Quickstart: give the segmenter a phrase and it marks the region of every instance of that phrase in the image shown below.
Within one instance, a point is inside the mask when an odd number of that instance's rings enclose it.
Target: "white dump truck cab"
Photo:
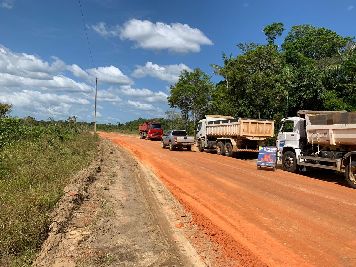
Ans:
[[[303,148],[306,144],[307,137],[306,134],[306,119],[299,117],[289,117],[281,120],[281,124],[282,124],[277,137],[277,141],[276,141],[279,154],[282,160],[283,167],[290,171],[295,171],[297,166],[296,165],[296,160],[301,154]]]
[[[304,144],[304,142],[306,139],[306,122],[304,118],[296,117],[290,117],[288,118],[282,119],[281,124],[282,124],[277,137],[277,146],[280,152],[282,152],[284,148],[285,149],[289,148],[296,149],[301,149]]]

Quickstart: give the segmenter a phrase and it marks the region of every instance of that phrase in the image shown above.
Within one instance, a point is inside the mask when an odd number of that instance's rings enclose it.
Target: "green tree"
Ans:
[[[12,109],[12,105],[10,104],[4,103],[0,103],[0,118],[6,117],[11,111]]]
[[[230,98],[230,102],[231,108],[223,108],[226,110],[233,110],[233,114],[229,114],[235,116],[255,118],[273,118],[274,114],[284,111],[284,103],[287,96],[285,89],[285,76],[284,69],[285,63],[283,58],[275,46],[268,45],[264,46],[261,45],[235,58],[231,57],[230,58],[224,57],[224,66],[220,67],[215,66],[215,72],[223,76],[227,87],[225,95]],[[218,102],[214,93],[213,103]],[[218,95],[220,99],[224,99],[224,96]],[[220,94],[223,94],[223,90],[220,88]]]
[[[236,113],[234,109],[234,104],[233,106],[231,95],[230,97],[230,92],[227,81],[220,81],[220,82],[216,84],[212,93],[212,100],[209,112],[207,113],[211,114],[220,115],[225,115],[230,116]]]
[[[188,123],[189,119],[195,123],[204,116],[209,109],[213,87],[214,86],[207,74],[197,68],[190,72],[184,70],[181,74],[177,83],[171,86],[170,91],[170,95],[168,98],[168,102],[172,108],[178,108],[181,110],[183,119]]]
[[[345,58],[351,59],[348,55],[352,49],[348,48],[352,42],[351,38],[347,37],[342,37],[335,32],[325,28],[319,28],[309,25],[299,25],[293,27],[285,39],[282,47],[286,62],[290,67],[292,75],[291,86],[289,89],[290,99],[290,112],[294,113],[299,109],[304,109],[337,110],[344,109],[348,110],[352,109],[353,98],[355,85],[352,81],[352,67],[348,73],[347,61]]]
[[[268,44],[273,45],[277,36],[281,36],[284,30],[284,26],[283,23],[282,23],[278,22],[280,23],[273,23],[269,25],[266,26],[263,30],[267,38]]]
[[[356,52],[354,44],[350,49],[346,50],[340,57],[339,61],[325,67],[323,81],[324,87],[328,89],[323,97],[325,102],[326,109],[347,110],[356,110]]]
[[[334,56],[338,54],[347,44],[350,40],[349,36],[345,38],[339,35],[335,32],[325,28],[317,28],[313,26],[309,25],[299,25],[297,26],[293,26],[291,30],[286,37],[282,46],[283,50],[287,53],[287,59],[293,61],[293,57],[299,58],[301,56],[305,57],[310,59],[319,60],[323,58],[329,58]]]

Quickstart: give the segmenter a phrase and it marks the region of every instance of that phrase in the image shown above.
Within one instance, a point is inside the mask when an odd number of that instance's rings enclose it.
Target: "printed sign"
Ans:
[[[259,151],[257,163],[257,166],[262,167],[271,167],[275,168],[276,167],[277,155],[277,147],[261,147]]]

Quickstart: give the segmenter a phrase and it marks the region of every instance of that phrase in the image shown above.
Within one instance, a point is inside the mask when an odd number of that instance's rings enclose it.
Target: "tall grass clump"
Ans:
[[[27,266],[31,264],[36,253],[47,236],[48,228],[51,222],[49,216],[55,205],[62,195],[64,188],[71,177],[77,172],[88,165],[93,160],[97,145],[97,137],[90,133],[85,125],[67,122],[40,122],[9,118],[1,118],[0,123],[0,266]]]

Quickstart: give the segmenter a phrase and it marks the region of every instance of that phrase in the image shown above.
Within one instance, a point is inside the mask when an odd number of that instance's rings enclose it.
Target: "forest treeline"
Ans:
[[[191,72],[186,71],[182,72],[177,83],[171,86],[168,101],[171,107],[180,109],[182,117],[185,121],[195,122],[207,114],[231,115],[237,117],[272,119],[278,121],[285,116],[295,116],[298,110],[339,110],[356,111],[356,45],[353,37],[344,37],[329,29],[315,27],[311,25],[303,25],[293,26],[279,46],[275,43],[278,38],[283,35],[284,27],[283,23],[274,23],[265,27],[263,31],[266,37],[266,44],[246,43],[241,43],[236,46],[241,52],[237,56],[222,54],[223,65],[211,64],[215,74],[220,75],[223,79],[214,85],[209,76],[200,69],[195,69]]]

